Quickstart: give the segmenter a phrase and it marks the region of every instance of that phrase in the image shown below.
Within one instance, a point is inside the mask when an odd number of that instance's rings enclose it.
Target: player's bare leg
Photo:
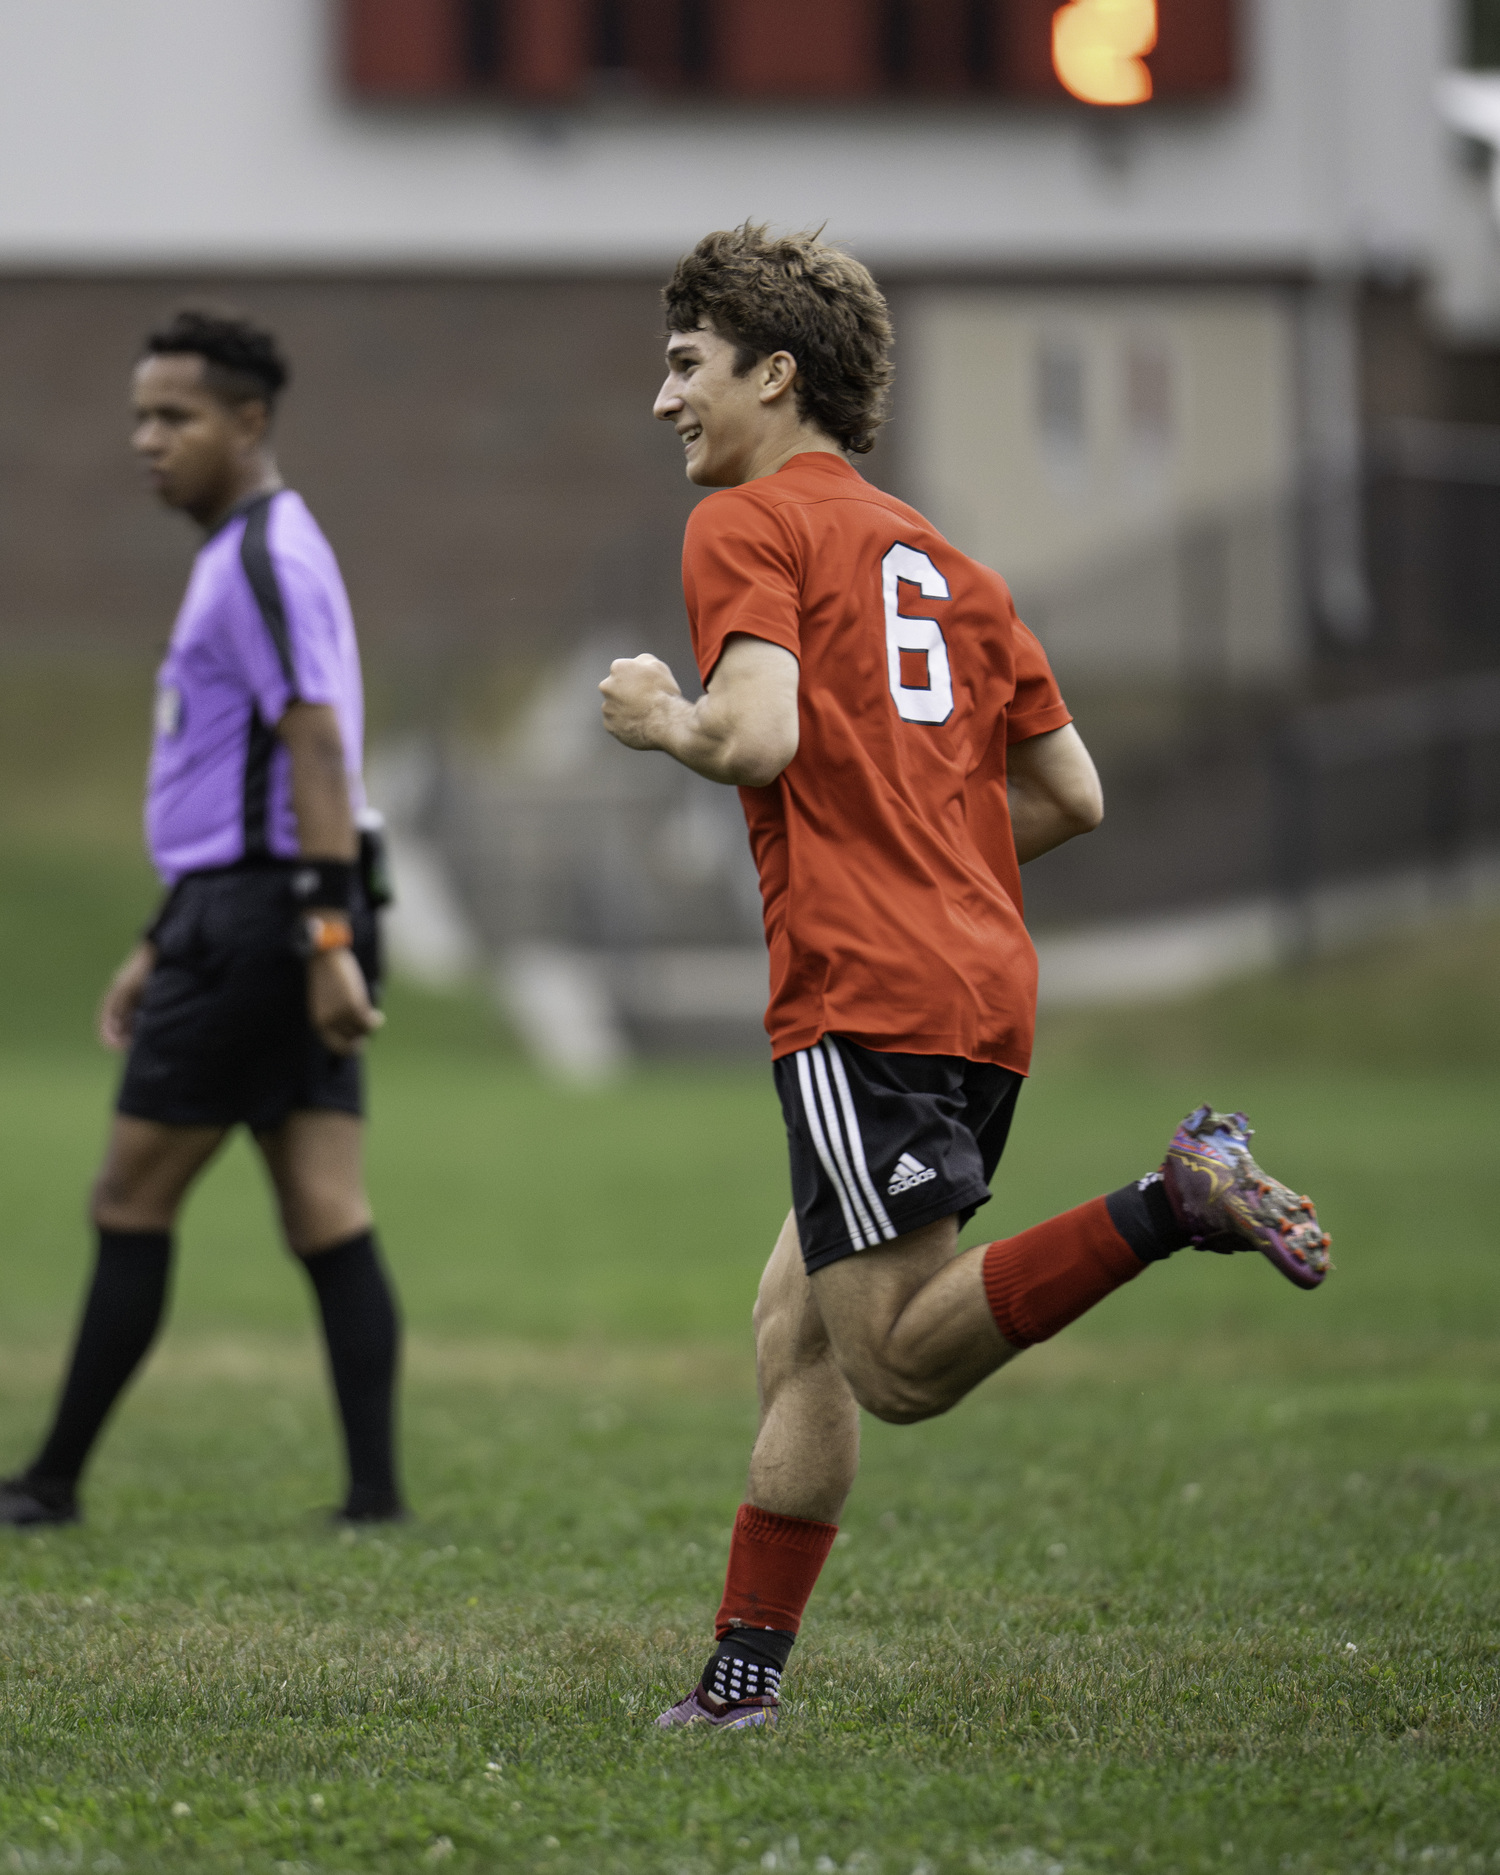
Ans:
[[[773,1720],[782,1672],[854,1476],[859,1451],[855,1403],[890,1423],[908,1423],[942,1413],[1015,1354],[1058,1331],[1148,1266],[1184,1248],[1260,1252],[1300,1287],[1317,1286],[1328,1269],[1327,1242],[1310,1204],[1263,1174],[1248,1154],[1249,1129],[1243,1115],[1222,1116],[1205,1107],[1190,1115],[1174,1137],[1162,1170],[1018,1235],[954,1255],[958,1221],[951,1217],[802,1275],[795,1219],[789,1219],[766,1271],[756,1315],[761,1424],[751,1464],[748,1498],[735,1524],[725,1594],[716,1624],[718,1646],[698,1686],[658,1723],[748,1726]]]
[[[861,1407],[889,1423],[913,1423],[946,1411],[1018,1352],[1000,1333],[984,1289],[982,1245],[955,1257],[957,1220],[949,1218],[819,1270],[810,1280],[834,1357]]]
[[[739,1730],[774,1723],[781,1672],[797,1631],[801,1613],[836,1533],[836,1524],[858,1468],[859,1407],[833,1353],[805,1267],[795,1217],[789,1214],[763,1274],[754,1311],[760,1423],[750,1462],[746,1499],[735,1521],[729,1578],[716,1626],[719,1644],[698,1685],[657,1721],[665,1727],[697,1723]]]
[[[995,1329],[974,1253],[954,1261],[955,1223],[951,1217],[807,1277],[794,1215],[788,1217],[763,1276],[754,1316],[761,1422],[750,1465],[746,1500],[737,1519],[725,1596],[716,1626],[719,1645],[698,1686],[660,1721],[743,1727],[768,1723],[774,1716],[781,1672],[858,1467],[860,1405],[894,1421],[910,1421],[941,1411],[1016,1352]],[[866,1282],[839,1281],[838,1272],[852,1270]]]
[[[858,1467],[858,1407],[899,1424],[940,1414],[1020,1350],[1000,1332],[985,1289],[983,1249],[955,1257],[957,1221],[950,1216],[806,1274],[796,1220],[789,1216],[764,1274],[755,1315],[761,1422],[750,1466],[747,1497],[736,1518],[723,1600],[715,1624],[717,1646],[697,1687],[660,1717],[660,1725],[706,1724],[739,1729],[775,1721],[780,1678]],[[1143,1266],[1118,1239],[1119,1268],[1135,1275]],[[1113,1232],[1102,1201],[1097,1201],[1105,1232]]]
[[[789,1215],[762,1280],[754,1318],[761,1422],[749,1469],[748,1501],[784,1516],[836,1523],[857,1471],[859,1443],[858,1407],[892,1423],[909,1423],[943,1412],[1016,1353],[997,1330],[982,1284],[982,1248],[953,1257],[956,1223],[949,1218],[808,1276],[804,1269],[794,1216]]]
[[[339,1518],[353,1523],[397,1520],[406,1515],[396,1476],[394,1449],[394,1394],[401,1333],[394,1295],[379,1252],[363,1177],[363,1122],[353,1114],[331,1110],[302,1110],[291,1113],[278,1129],[255,1138],[274,1188],[287,1244],[306,1270],[318,1302],[346,1444],[350,1488]]]
[[[835,1357],[811,1283],[805,1271],[795,1219],[789,1213],[762,1278],[754,1315],[760,1424],[750,1463],[746,1499],[762,1509],[790,1517],[836,1524],[855,1478],[859,1454],[859,1411],[856,1399]]]

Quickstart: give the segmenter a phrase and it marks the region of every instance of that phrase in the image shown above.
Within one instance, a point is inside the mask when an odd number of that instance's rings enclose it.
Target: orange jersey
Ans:
[[[955,1055],[1026,1072],[1033,1032],[1037,961],[1022,919],[1022,895],[1005,790],[1007,745],[1071,721],[1040,646],[1019,620],[1001,577],[957,551],[913,509],[866,483],[841,456],[814,452],[799,454],[776,474],[709,496],[689,519],[684,550],[684,587],[698,666],[706,684],[731,633],[747,634],[783,646],[799,659],[799,749],[776,783],[740,790],[763,895],[772,989],[766,1023],[778,1058],[836,1032],[881,1051]]]

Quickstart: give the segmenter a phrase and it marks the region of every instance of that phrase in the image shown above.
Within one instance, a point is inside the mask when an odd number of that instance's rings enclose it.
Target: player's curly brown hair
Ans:
[[[669,331],[686,333],[707,325],[737,346],[736,374],[744,375],[758,359],[784,349],[797,360],[796,394],[801,415],[852,453],[867,454],[883,421],[894,372],[890,361],[893,333],[886,303],[868,270],[848,253],[821,240],[821,230],[773,238],[765,226],[746,222],[736,229],[708,234],[679,262],[662,293]]]

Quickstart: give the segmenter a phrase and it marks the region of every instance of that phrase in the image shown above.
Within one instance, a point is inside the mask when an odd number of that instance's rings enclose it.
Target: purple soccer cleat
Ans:
[[[725,1729],[744,1729],[775,1726],[777,1720],[777,1703],[773,1698],[733,1703],[716,1712],[703,1699],[701,1686],[695,1686],[687,1697],[661,1714],[655,1722],[659,1728],[668,1728],[703,1724]]]
[[[1221,1253],[1252,1249],[1260,1251],[1293,1283],[1308,1290],[1320,1286],[1331,1268],[1328,1236],[1321,1228],[1311,1199],[1299,1196],[1261,1171],[1248,1150],[1253,1131],[1244,1113],[1221,1115],[1205,1104],[1186,1117],[1175,1133],[1162,1168],[1164,1187],[1178,1222],[1192,1234],[1193,1246]]]

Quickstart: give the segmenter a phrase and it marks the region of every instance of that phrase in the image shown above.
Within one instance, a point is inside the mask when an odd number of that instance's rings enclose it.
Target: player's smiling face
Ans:
[[[204,359],[194,354],[148,355],[136,368],[133,381],[133,448],[155,493],[168,505],[204,520],[233,502],[233,490],[242,473],[247,451],[255,449],[264,430],[263,405],[228,404],[204,385]]]
[[[736,376],[737,346],[710,328],[702,327],[692,332],[671,334],[667,350],[667,376],[653,408],[657,418],[671,423],[684,444],[686,475],[693,484],[706,487],[736,486],[753,476],[753,465],[774,417],[762,394],[755,368]]]

